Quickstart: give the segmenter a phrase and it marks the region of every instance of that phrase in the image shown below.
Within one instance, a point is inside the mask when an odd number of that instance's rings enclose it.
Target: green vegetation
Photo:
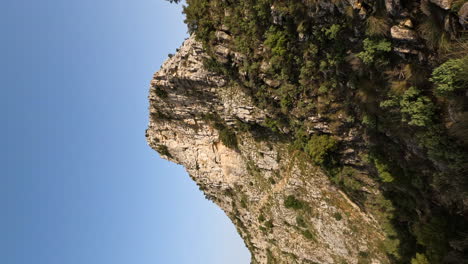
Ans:
[[[303,236],[308,239],[311,240],[315,240],[315,237],[313,233],[311,233],[308,229],[303,231],[302,232]]]
[[[424,254],[417,253],[415,257],[411,260],[411,264],[430,264],[430,263]]]
[[[305,208],[306,206],[303,201],[296,199],[293,195],[288,195],[284,201],[284,207],[292,209],[297,210]]]
[[[337,141],[333,137],[326,135],[313,135],[308,142],[305,148],[306,153],[310,154],[311,159],[315,164],[320,165],[330,161],[331,155],[337,147]]]
[[[368,38],[363,41],[364,49],[365,50],[357,54],[357,58],[358,57],[363,60],[364,64],[386,64],[385,60],[381,58],[385,53],[390,51],[391,49],[391,43],[386,40],[376,40]]]
[[[400,102],[401,112],[403,116],[402,122],[406,122],[410,125],[419,126],[423,126],[430,125],[433,119],[432,117],[434,112],[433,108],[434,108],[433,104],[430,98],[425,96],[422,96],[420,91],[414,87],[410,87],[403,95]]]
[[[168,146],[162,145],[157,145],[156,149],[161,155],[166,156],[169,158],[173,158],[173,157],[169,151],[167,147]]]
[[[219,131],[219,140],[226,146],[233,149],[237,149],[238,145],[237,137],[235,131],[234,133],[233,129],[225,125],[220,116],[216,113],[209,113],[201,117],[201,119],[209,123],[216,129]]]
[[[392,175],[389,171],[389,169],[388,164],[377,158],[373,158],[373,161],[376,168],[378,172],[378,174],[382,181],[388,183],[394,181],[394,177]]]
[[[451,59],[434,69],[431,80],[435,85],[436,92],[441,95],[447,95],[459,90],[468,89],[468,55],[460,59]]]
[[[264,222],[265,220],[265,218],[263,214],[259,214],[261,215],[258,217],[259,222]]]
[[[342,216],[341,213],[337,212],[336,211],[333,215],[334,218],[338,221],[342,220]]]
[[[167,92],[160,87],[158,86],[155,87],[155,92],[157,96],[163,99],[167,98],[168,96]]]
[[[219,133],[219,138],[224,145],[230,148],[235,149],[237,148],[237,144],[238,144],[236,135],[231,129],[224,127]]]
[[[465,93],[468,85],[468,62],[466,38],[455,23],[454,13],[466,0],[455,1],[452,10],[446,11],[427,1],[401,3],[414,25],[407,25],[407,29],[414,29],[422,39],[415,43],[410,42],[401,43],[390,39],[390,26],[401,22],[388,14],[382,1],[361,2],[366,10],[365,18],[344,1],[331,1],[336,6],[327,11],[316,1],[298,1],[260,0],[256,1],[188,0],[184,11],[189,30],[202,42],[210,57],[204,62],[207,69],[227,76],[251,95],[254,103],[268,115],[262,124],[245,124],[237,122],[236,126],[226,126],[219,117],[208,118],[220,133],[220,139],[226,146],[237,148],[236,132],[251,133],[257,140],[289,142],[293,151],[302,153],[307,161],[323,168],[333,182],[365,210],[373,213],[384,228],[387,240],[381,246],[381,251],[389,255],[395,263],[441,263],[444,259],[453,258],[451,263],[461,263],[468,258],[467,221],[462,217],[468,210],[463,202],[468,194],[468,146],[465,142],[468,129],[468,118]],[[284,201],[284,207],[298,211],[296,223],[305,237],[310,237],[303,211],[309,206],[291,194]],[[220,43],[215,33],[222,29],[233,38],[226,46],[234,53],[243,54],[242,59],[229,56],[220,61],[214,51]],[[250,172],[256,175],[254,186],[263,189],[271,188],[274,182],[259,176],[254,166],[249,166]],[[392,52],[392,48],[408,48],[410,53]],[[359,263],[366,263],[368,257],[360,254]],[[349,149],[355,150],[357,154],[344,152]],[[269,225],[262,225],[267,230]]]
[[[402,117],[402,121],[410,125],[422,127],[431,125],[433,120],[434,110],[434,105],[429,97],[422,95],[422,92],[415,87],[412,86],[405,91],[402,96],[394,96],[390,99],[382,102],[380,105],[383,109],[388,108],[386,109],[396,108]]]

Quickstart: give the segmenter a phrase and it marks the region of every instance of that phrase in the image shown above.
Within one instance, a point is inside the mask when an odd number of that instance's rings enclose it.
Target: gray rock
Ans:
[[[412,23],[411,19],[408,18],[406,19],[402,21],[401,21],[400,25],[411,29],[414,27],[413,22]]]
[[[231,40],[233,38],[230,35],[223,31],[216,31],[215,35],[219,42],[220,41],[226,41],[226,42]]]
[[[443,9],[448,10],[451,8],[453,1],[454,0],[430,0],[430,2],[431,2]]]
[[[228,62],[228,58],[230,54],[230,50],[226,47],[221,45],[216,45],[214,49],[215,54],[217,55],[219,60],[224,63]]]
[[[407,54],[411,54],[416,55],[420,53],[416,50],[405,47],[394,47],[393,49],[395,52]]]
[[[416,41],[418,38],[417,33],[413,30],[402,26],[396,25],[391,28],[391,37],[396,40],[405,41]]]

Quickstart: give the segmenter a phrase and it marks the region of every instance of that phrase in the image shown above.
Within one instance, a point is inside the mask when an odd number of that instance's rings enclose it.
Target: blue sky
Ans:
[[[2,39],[0,43],[1,53],[0,63],[2,144],[0,198],[2,213],[0,219],[0,262],[7,264],[208,264],[249,263],[250,257],[234,227],[220,209],[206,199],[181,167],[163,160],[147,146],[144,136],[147,123],[147,95],[150,78],[166,58],[168,53],[173,53],[187,36],[180,5],[172,5],[162,0],[89,0],[71,1],[49,0],[41,1],[25,0],[3,1],[0,13]]]

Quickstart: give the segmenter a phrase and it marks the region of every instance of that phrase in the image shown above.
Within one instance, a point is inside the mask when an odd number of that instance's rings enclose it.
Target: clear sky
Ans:
[[[53,0],[5,0],[0,8],[1,48],[0,66],[1,102],[1,132],[0,235],[0,264],[15,264],[238,264],[249,263],[250,256],[234,227],[221,210],[205,198],[181,167],[163,160],[147,146],[144,135],[147,124],[147,95],[150,78],[166,58],[168,53],[173,53],[187,36],[180,5],[170,4],[162,0],[85,0],[75,1]]]

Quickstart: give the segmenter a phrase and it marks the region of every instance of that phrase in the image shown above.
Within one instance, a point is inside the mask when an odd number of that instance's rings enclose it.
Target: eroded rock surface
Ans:
[[[241,123],[253,125],[262,123],[268,114],[256,107],[242,89],[223,77],[204,69],[203,61],[206,57],[201,45],[192,37],[187,39],[177,53],[165,62],[152,81],[149,97],[150,103],[150,120],[146,135],[149,145],[160,153],[162,157],[184,166],[190,176],[199,186],[206,196],[222,208],[235,225],[252,254],[252,263],[357,263],[363,256],[371,263],[389,263],[381,248],[385,237],[381,227],[373,216],[363,211],[342,192],[332,185],[320,168],[314,166],[303,157],[303,153],[288,150],[288,146],[282,143],[258,140],[252,133],[236,129],[238,148],[226,147],[220,139],[220,130],[215,125],[217,117],[229,128]],[[317,121],[317,127],[327,127],[318,117],[309,117]],[[225,34],[218,34],[217,38],[226,39]]]

